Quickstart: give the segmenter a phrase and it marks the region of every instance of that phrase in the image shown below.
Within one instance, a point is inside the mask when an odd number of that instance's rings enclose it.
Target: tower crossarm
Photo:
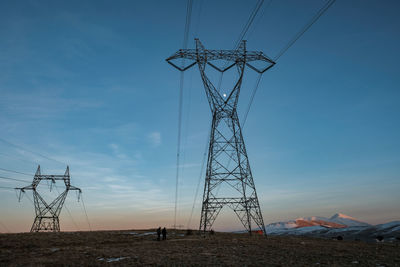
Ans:
[[[67,189],[67,191],[69,190],[73,190],[77,191],[77,194],[78,200],[79,202],[82,192],[82,190],[80,188],[73,186],[70,185]]]
[[[81,193],[82,192],[80,188],[73,186],[69,186],[68,190],[76,190],[80,192]]]
[[[180,67],[173,63],[172,60],[179,59],[187,59],[196,61],[199,60],[208,60],[206,61],[220,60],[233,61],[231,62],[242,61],[249,62],[261,60],[262,61],[268,62],[271,64],[276,64],[273,60],[267,57],[263,52],[259,51],[248,51],[244,54],[240,54],[238,50],[205,50],[202,55],[199,55],[197,49],[180,49],[174,54],[165,60],[179,70],[183,71],[188,69],[188,67]],[[189,64],[188,66],[192,67],[193,65]],[[227,70],[224,67],[223,71]]]
[[[263,73],[272,67],[275,63],[273,60],[266,56],[263,52],[259,51],[245,51],[245,53],[242,53],[238,50],[204,50],[200,52],[199,49],[181,49],[165,60],[177,69],[181,71],[185,71],[193,66],[197,63],[201,62],[205,62],[212,67],[220,72],[224,72],[232,67],[239,62],[245,62],[247,66],[259,73]],[[216,66],[211,62],[215,60],[224,60],[232,63],[221,68]],[[178,59],[187,59],[190,61],[195,61],[189,63],[185,66],[180,66],[173,61]],[[261,61],[265,63],[263,67],[257,67],[252,64],[250,64],[256,61]]]
[[[63,175],[42,175],[40,176],[41,180],[63,180],[67,178],[69,176]]]
[[[236,109],[239,94],[244,70],[246,66],[255,71],[261,74],[274,66],[275,62],[260,51],[246,51],[246,41],[243,40],[237,49],[233,50],[210,50],[205,48],[199,39],[195,39],[196,43],[196,49],[180,49],[167,59],[165,60],[172,66],[181,71],[185,71],[197,64],[205,87],[206,93],[213,114],[216,110],[222,116],[230,117]],[[239,78],[236,83],[236,84],[226,98],[222,96],[209,79],[206,74],[206,67],[207,65],[222,73],[235,66],[236,66],[239,74]],[[213,61],[219,61],[221,60],[225,61],[225,65],[219,66]]]

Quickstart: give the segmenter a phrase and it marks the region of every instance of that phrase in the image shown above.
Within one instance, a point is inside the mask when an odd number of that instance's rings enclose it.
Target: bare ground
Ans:
[[[246,234],[218,233],[205,237],[194,235],[185,235],[186,231],[180,231],[175,234],[169,233],[167,241],[156,241],[155,234],[145,234],[153,230],[111,231],[79,232],[40,233],[0,234],[0,266],[47,266],[62,265],[75,266],[118,265],[136,265],[201,266],[207,265],[216,266],[226,265],[233,266],[400,266],[400,243],[367,243],[360,241],[342,241],[301,237],[274,237],[250,236]]]

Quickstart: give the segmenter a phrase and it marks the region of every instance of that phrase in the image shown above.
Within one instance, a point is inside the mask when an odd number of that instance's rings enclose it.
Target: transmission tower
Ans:
[[[81,193],[81,189],[71,185],[70,182],[69,166],[67,166],[66,170],[64,175],[47,175],[41,174],[40,165],[39,165],[35,174],[31,185],[25,187],[19,188],[14,188],[20,191],[19,192],[18,199],[21,200],[22,194],[27,190],[32,190],[33,194],[36,218],[35,216],[34,222],[31,228],[30,232],[37,232],[41,231],[54,232],[60,232],[59,216],[63,205],[69,190],[77,190],[78,194],[78,201]],[[65,185],[65,190],[56,198],[49,204],[42,197],[37,190],[37,188],[42,180],[50,181],[50,191],[55,183],[58,181],[63,181]]]
[[[271,68],[276,63],[260,52],[246,50],[246,41],[242,41],[237,50],[206,50],[199,39],[195,39],[196,49],[181,49],[165,60],[171,65],[182,72],[197,64],[199,69],[212,114],[212,123],[210,135],[207,166],[199,231],[207,232],[211,230],[214,222],[223,207],[228,206],[234,211],[247,231],[251,234],[253,221],[266,236],[265,227],[247,154],[237,113],[237,105],[243,78],[244,71],[246,66],[260,74]],[[238,79],[230,93],[221,95],[212,83],[206,73],[206,65],[222,73],[236,66]],[[179,66],[176,61],[180,59],[185,59],[186,65]],[[220,67],[213,62],[225,61],[225,65]],[[222,184],[224,189],[220,191]]]

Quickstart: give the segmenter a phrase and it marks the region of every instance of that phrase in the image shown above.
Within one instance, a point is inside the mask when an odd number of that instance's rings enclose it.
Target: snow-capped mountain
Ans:
[[[325,237],[336,237],[340,235],[346,239],[360,239],[368,241],[373,241],[378,236],[386,237],[384,239],[395,240],[399,240],[400,236],[400,221],[395,221],[388,223],[373,226],[367,223],[358,220],[350,216],[340,213],[338,213],[329,218],[315,216],[311,217],[303,217],[284,222],[273,223],[266,226],[267,234],[276,235],[301,235]]]
[[[341,213],[337,213],[330,218],[329,221],[340,224],[348,226],[370,226],[370,224],[363,222],[360,221],[352,217]]]
[[[274,223],[267,225],[267,232],[279,232],[284,231],[288,229],[296,229],[306,227],[318,226],[326,228],[344,228],[352,226],[369,226],[369,224],[358,220],[345,214],[338,213],[329,218],[316,216],[310,217],[302,217],[292,220],[284,222],[280,222]]]

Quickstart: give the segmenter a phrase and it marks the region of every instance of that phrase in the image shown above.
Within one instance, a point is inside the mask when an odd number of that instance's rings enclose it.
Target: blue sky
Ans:
[[[39,162],[43,173],[63,173],[69,163],[73,184],[82,188],[92,229],[113,229],[146,228],[173,224],[179,85],[179,73],[164,61],[182,46],[187,1],[55,1],[2,1],[0,8],[0,138],[56,160],[50,160],[0,141],[0,167],[34,174]],[[399,197],[400,181],[399,71],[400,19],[396,13],[400,6],[397,1],[338,1],[279,60],[263,77],[244,129],[244,136],[265,222],[269,223],[304,216],[328,216],[341,212],[371,223],[380,223],[400,219]],[[178,224],[186,225],[192,206],[211,118],[209,109],[197,68],[193,68],[185,73],[182,138],[182,167],[179,188]],[[249,50],[260,50],[273,58],[326,1],[316,0],[303,2],[266,0],[246,37]],[[212,49],[231,49],[257,1],[205,1],[194,1],[188,47],[194,47],[193,37],[199,37],[206,47]],[[29,231],[35,212],[26,196],[19,204],[12,190],[0,190],[1,231]],[[75,225],[64,209],[61,216],[61,226],[63,230],[88,229],[82,209],[74,194],[69,194],[66,205],[73,215]],[[243,85],[239,107],[239,117],[247,105],[256,76],[249,71]],[[216,229],[241,229],[240,222],[226,209],[216,223]],[[198,196],[191,227],[198,228],[201,196]],[[31,177],[0,171],[0,175],[31,180]],[[24,184],[0,179],[0,186],[19,186]],[[199,191],[203,190],[204,180],[202,176]]]

